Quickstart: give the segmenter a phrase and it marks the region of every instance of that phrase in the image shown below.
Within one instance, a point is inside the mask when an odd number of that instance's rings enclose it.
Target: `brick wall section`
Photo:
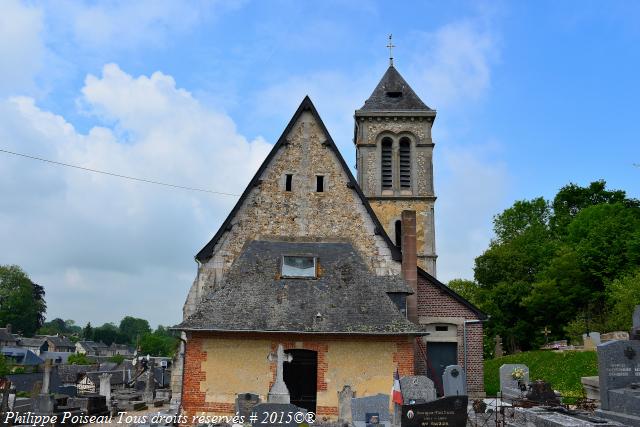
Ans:
[[[468,320],[475,320],[479,317],[467,307],[456,300],[436,286],[429,282],[423,276],[418,276],[418,313],[420,317],[456,317]],[[482,323],[467,324],[467,370],[468,392],[480,394],[484,392],[483,347],[483,327]],[[458,341],[458,364],[464,367],[463,325],[459,324],[457,329]],[[416,371],[425,372],[424,362],[417,360]],[[428,356],[428,342],[425,349]]]
[[[332,368],[327,364],[325,356],[332,342],[347,341],[365,341],[396,342],[396,351],[393,355],[393,361],[397,365],[400,376],[414,375],[414,343],[405,336],[363,336],[341,335],[301,335],[254,333],[242,334],[244,339],[269,339],[273,341],[271,350],[276,351],[277,344],[282,344],[285,349],[299,348],[294,343],[302,341],[304,349],[318,351],[318,379],[317,383],[318,391],[327,391],[327,384],[324,378],[327,371]],[[202,364],[208,356],[203,349],[203,340],[226,336],[222,333],[193,332],[188,334],[185,356],[183,388],[182,413],[190,417],[204,412],[220,415],[233,415],[235,411],[235,405],[230,403],[216,402],[206,402],[206,394],[200,390],[201,382],[206,381],[207,372],[202,371]],[[336,406],[318,406],[316,410],[317,415],[337,417],[339,408]],[[271,367],[272,379],[271,386],[275,377],[275,369]]]

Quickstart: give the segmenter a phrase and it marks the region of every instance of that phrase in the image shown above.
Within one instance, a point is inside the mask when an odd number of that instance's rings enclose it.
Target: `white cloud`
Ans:
[[[0,95],[21,93],[25,90],[31,90],[33,86],[33,79],[37,72],[41,69],[44,47],[41,37],[43,26],[43,15],[41,10],[34,6],[24,5],[16,0],[4,0],[2,4],[2,10],[0,14]]]
[[[486,93],[491,83],[491,66],[498,56],[497,35],[486,27],[481,19],[468,19],[451,23],[440,28],[434,32],[419,34],[416,41],[416,49],[413,53],[411,75],[420,91],[429,95],[429,105],[434,105],[439,108],[456,106],[470,100],[476,100]]]
[[[101,298],[115,303],[107,309],[76,319],[97,321],[116,320],[129,313],[167,324],[178,320],[182,301],[189,286],[183,279],[195,271],[193,256],[212,235],[236,199],[228,197],[163,188],[4,155],[0,160],[0,236],[0,253],[5,254],[2,261],[21,264],[34,279],[46,287],[50,316],[66,316],[80,306],[87,305],[96,309]],[[85,134],[78,132],[65,118],[39,108],[31,98],[16,97],[0,102],[0,136],[6,149],[91,168],[185,185],[236,193],[240,193],[271,147],[261,137],[251,142],[239,135],[232,120],[224,114],[208,110],[188,92],[177,87],[172,77],[159,72],[146,76],[132,77],[114,64],[104,66],[102,76],[87,76],[79,102],[85,111],[106,124],[94,127]],[[159,311],[145,302],[163,300],[172,301]],[[116,292],[117,296],[105,296],[105,291]]]
[[[436,206],[436,232],[438,259],[438,278],[445,282],[460,277],[472,279],[474,261],[487,247],[492,235],[492,217],[503,206],[509,189],[509,173],[505,164],[499,160],[500,146],[492,143],[472,147],[461,147],[441,146],[436,152],[436,192],[438,199]]]

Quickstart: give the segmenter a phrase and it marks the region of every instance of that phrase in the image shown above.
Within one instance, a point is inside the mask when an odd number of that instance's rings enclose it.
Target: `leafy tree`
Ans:
[[[93,363],[85,354],[79,353],[74,353],[68,357],[68,364],[75,365],[90,365]]]
[[[640,304],[640,267],[634,271],[614,280],[608,288],[608,296],[611,312],[608,318],[607,328],[610,330],[630,330],[632,325],[632,315],[636,306]]]
[[[141,337],[145,334],[152,332],[148,322],[148,321],[140,318],[136,318],[129,316],[127,316],[121,320],[119,328],[120,332],[126,336],[130,344],[136,345]]]
[[[82,338],[87,341],[93,341],[93,329],[91,326],[91,322],[87,322],[87,325],[83,328],[82,329]]]
[[[13,327],[15,331],[20,331],[27,336],[32,336],[44,322],[44,314],[46,311],[46,304],[44,299],[45,293],[44,288],[32,282],[24,271],[17,266],[0,266],[0,324],[3,325],[10,323]]]
[[[178,340],[172,333],[162,326],[161,325],[152,333],[148,333],[142,336],[139,345],[141,354],[148,354],[152,356],[159,356],[172,357],[176,350],[178,345]]]
[[[123,355],[118,354],[111,356],[108,360],[111,362],[115,363],[120,364],[125,360],[125,357]]]
[[[479,295],[480,289],[477,283],[471,280],[461,279],[453,279],[448,282],[448,287],[475,305],[479,305]]]
[[[120,332],[119,328],[112,323],[106,323],[99,327],[93,328],[93,340],[97,342],[101,341],[107,345],[111,345],[113,343],[124,344],[128,343],[128,337]]]

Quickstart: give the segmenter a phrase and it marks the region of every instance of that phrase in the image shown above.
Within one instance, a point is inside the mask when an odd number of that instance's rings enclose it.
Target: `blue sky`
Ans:
[[[561,186],[573,182],[584,185],[598,178],[639,198],[640,160],[638,115],[640,51],[639,2],[449,2],[227,1],[49,2],[5,0],[0,15],[0,148],[118,173],[234,193],[241,192],[306,93],[310,95],[348,163],[353,166],[352,117],[376,85],[388,65],[387,34],[394,33],[396,66],[423,100],[439,113],[434,127],[438,264],[438,278],[472,277],[473,259],[489,245],[492,216],[517,200],[539,196],[552,197]],[[17,263],[47,289],[48,316],[97,323],[120,320],[127,313],[147,318],[154,324],[178,322],[182,304],[196,271],[193,255],[209,240],[233,204],[234,198],[155,187],[53,166],[0,154],[0,264]]]

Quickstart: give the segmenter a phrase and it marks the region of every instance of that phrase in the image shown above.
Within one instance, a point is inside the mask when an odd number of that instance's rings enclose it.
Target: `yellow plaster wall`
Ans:
[[[235,403],[236,393],[251,392],[266,397],[272,376],[267,358],[271,351],[271,340],[248,340],[216,338],[205,340],[203,344],[203,351],[207,353],[206,360],[202,362],[202,371],[206,373],[206,381],[201,381],[200,390],[205,393],[205,402]]]
[[[389,394],[391,389],[392,377],[395,367],[393,356],[397,345],[393,342],[338,342],[329,344],[327,356],[328,371],[325,376],[328,390],[318,392],[317,399],[318,406],[338,406],[338,393],[345,385],[349,385],[356,392],[356,396],[366,396],[380,393]]]
[[[202,362],[202,371],[206,373],[206,379],[200,382],[200,391],[205,392],[205,403],[234,403],[237,393],[251,392],[258,394],[266,401],[272,374],[267,356],[272,350],[272,344],[277,342],[267,339],[212,338],[204,340],[202,350],[207,353],[206,360]],[[380,393],[389,394],[392,383],[392,375],[396,368],[394,357],[397,347],[395,341],[338,341],[326,341],[327,349],[325,357],[328,366],[324,377],[328,389],[317,392],[317,406],[338,407],[338,392],[346,385],[350,385],[358,397]],[[305,348],[297,342],[296,348]]]

